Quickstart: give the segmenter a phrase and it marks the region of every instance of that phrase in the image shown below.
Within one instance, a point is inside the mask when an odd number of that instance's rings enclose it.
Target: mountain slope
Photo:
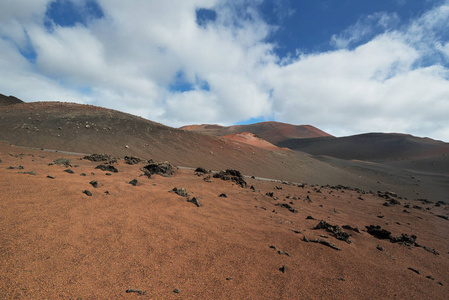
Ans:
[[[8,96],[1,94],[0,95],[0,106],[12,105],[15,104],[24,103],[23,101],[13,96]]]
[[[427,138],[422,138],[404,134],[386,133],[370,133],[338,138],[291,139],[278,143],[281,146],[315,155],[326,155],[338,158],[345,159],[376,160],[386,160],[410,158],[422,158],[427,157],[440,156],[445,153],[449,153],[449,144]]]
[[[219,136],[245,132],[249,132],[257,135],[261,138],[273,144],[278,145],[279,143],[288,139],[299,138],[332,137],[329,134],[324,132],[317,128],[310,125],[293,125],[279,122],[269,121],[246,125],[238,125],[226,127],[217,125],[209,125],[205,124],[201,125],[192,125],[181,127],[180,129],[197,132],[210,135],[217,135]]]

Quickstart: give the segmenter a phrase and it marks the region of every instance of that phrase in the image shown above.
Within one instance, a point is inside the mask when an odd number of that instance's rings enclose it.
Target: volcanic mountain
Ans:
[[[324,132],[317,128],[310,125],[293,125],[279,122],[269,121],[267,122],[263,122],[246,125],[237,125],[226,127],[218,125],[209,125],[205,124],[201,125],[192,125],[181,127],[180,129],[197,132],[205,134],[221,136],[238,133],[248,132],[252,133],[265,140],[277,146],[279,143],[289,139],[301,138],[332,137],[330,134]]]

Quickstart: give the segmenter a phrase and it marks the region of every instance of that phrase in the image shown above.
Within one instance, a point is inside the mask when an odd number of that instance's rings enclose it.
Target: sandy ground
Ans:
[[[253,185],[255,189],[242,188],[231,182],[213,178],[207,183],[202,176],[196,176],[192,170],[180,169],[170,178],[154,175],[151,179],[141,176],[143,164],[127,165],[121,159],[116,166],[119,171],[109,176],[95,168],[99,163],[82,160],[80,156],[25,149],[0,143],[0,299],[309,299],[446,299],[449,292],[449,221],[436,215],[449,216],[448,206],[409,201],[398,198],[400,205],[384,207],[385,199],[373,194],[365,194],[361,191],[306,185],[305,187],[248,179],[248,186]],[[439,255],[428,252],[422,247],[409,247],[370,236],[364,227],[369,225],[379,225],[396,236],[403,233],[417,236],[416,242],[430,250],[435,250]],[[321,219],[332,225],[349,225],[361,231],[344,230],[352,235],[350,244],[337,239],[324,229],[313,230]],[[190,195],[198,198],[202,207],[197,207],[171,191],[174,187],[185,188]],[[74,175],[65,172],[66,167],[51,164],[56,158],[69,158]],[[338,246],[340,252],[321,244],[303,241],[304,236],[310,240],[320,238]],[[125,292],[130,289],[145,291],[145,295]],[[295,212],[275,204],[289,204]],[[136,187],[128,183],[134,179],[139,180]],[[99,187],[93,188],[90,181],[97,181]],[[91,190],[92,196],[84,195],[83,190]],[[24,169],[7,169],[20,166]],[[36,175],[22,173],[33,171]],[[227,197],[218,197],[223,192]],[[280,270],[285,265],[285,273]]]

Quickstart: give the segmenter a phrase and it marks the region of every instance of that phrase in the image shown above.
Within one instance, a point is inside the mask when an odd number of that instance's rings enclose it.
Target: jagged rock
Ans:
[[[197,198],[195,197],[191,198],[193,199],[189,199],[186,201],[194,204],[198,207],[201,207],[200,203],[199,203]]]
[[[253,191],[255,191],[255,187],[252,185],[251,184],[250,189]]]
[[[74,174],[74,171],[70,169],[66,169],[66,170],[63,171],[70,174]]]
[[[82,158],[88,160],[95,162],[104,161],[110,162],[108,163],[113,163],[117,162],[117,159],[111,157],[110,155],[106,154],[93,154],[85,156]]]
[[[449,217],[448,216],[440,215],[436,215],[437,217],[447,220],[449,220]]]
[[[47,178],[54,179],[56,178],[50,175],[47,175]]]
[[[275,196],[274,195],[274,193],[272,192],[268,192],[264,195],[271,197]]]
[[[227,198],[227,195],[224,193],[223,193],[218,196],[220,197]]]
[[[284,264],[281,268],[278,269],[283,273],[285,273],[287,268],[286,267]]]
[[[220,172],[213,175],[214,178],[219,178],[226,181],[230,181],[235,182],[235,183],[243,188],[247,188],[247,184],[239,170],[227,169],[224,171],[220,171]]]
[[[134,179],[132,180],[128,183],[134,186],[136,186],[138,182],[138,180],[136,179]]]
[[[197,167],[194,172],[196,173],[194,174],[199,176],[204,174],[209,173],[205,168],[201,167]]]
[[[85,190],[82,192],[88,196],[92,196],[92,193],[90,191],[86,190]]]
[[[124,159],[125,163],[131,165],[137,164],[142,161],[141,159],[136,157],[130,156],[125,156]]]
[[[315,220],[315,218],[313,218],[313,217],[309,215],[309,216],[306,217],[307,220]]]
[[[158,163],[153,162],[150,160],[148,164],[144,166],[142,170],[147,177],[150,178],[153,174],[159,175],[165,177],[169,177],[174,174],[173,166],[168,162],[167,161]]]
[[[400,235],[402,236],[394,237],[390,237],[390,242],[395,243],[399,243],[403,245],[409,246],[413,246],[417,238],[414,234],[410,236],[404,233]]]
[[[99,187],[98,186],[98,182],[96,181],[91,181],[90,184],[95,188]]]
[[[347,242],[348,244],[351,243],[350,238],[351,235],[343,231],[342,230],[338,225],[332,225],[323,220],[321,220],[316,226],[314,229],[324,229],[330,233],[334,237],[339,240],[341,240]]]
[[[187,192],[185,188],[178,188],[177,187],[173,188],[170,192],[173,192],[182,197],[187,197],[191,196]]]
[[[94,169],[99,169],[103,171],[105,171],[117,173],[118,171],[114,166],[110,165],[99,165]]]
[[[373,236],[379,239],[390,239],[391,235],[391,232],[387,231],[388,230],[383,229],[379,226],[369,225],[370,226],[366,226],[367,230],[368,233]]]
[[[276,206],[280,206],[284,208],[286,208],[291,212],[296,213],[299,212],[290,205],[286,203],[281,203],[283,204],[278,203],[274,205]]]

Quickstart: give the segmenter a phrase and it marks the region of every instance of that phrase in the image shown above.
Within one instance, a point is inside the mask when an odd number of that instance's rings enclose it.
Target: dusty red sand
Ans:
[[[239,133],[227,135],[223,136],[223,138],[247,144],[256,147],[261,148],[267,150],[278,151],[282,151],[282,149],[262,139],[251,133],[247,132],[242,132],[244,133]]]
[[[0,298],[5,299],[135,299],[412,299],[446,299],[449,292],[449,222],[434,215],[448,215],[447,207],[402,200],[400,206],[384,207],[385,200],[371,194],[363,195],[355,191],[307,186],[303,188],[291,185],[247,179],[248,185],[254,185],[255,192],[215,178],[210,183],[193,174],[193,170],[179,169],[173,177],[140,177],[142,164],[130,166],[120,160],[117,166],[119,172],[107,177],[103,171],[94,169],[98,163],[82,160],[77,156],[25,149],[0,143],[0,215]],[[379,225],[397,235],[404,233],[417,235],[419,244],[436,249],[438,256],[416,247],[412,249],[375,238],[364,231],[366,225]],[[321,218],[333,225],[350,225],[361,230],[360,234],[353,232],[351,245],[336,239],[323,230],[312,230]],[[203,205],[198,208],[178,195],[167,192],[175,187],[183,187]],[[320,244],[302,242],[303,235],[312,240],[322,235],[342,249],[337,251]],[[64,167],[48,164],[61,157],[71,158],[74,174],[65,173]],[[299,213],[293,213],[275,203],[290,203]],[[125,292],[129,288],[147,291],[145,296]],[[127,184],[131,179],[138,179],[138,186]],[[97,180],[100,187],[94,188],[88,183]],[[87,189],[93,192],[91,198],[81,192]],[[408,203],[410,213],[404,213],[403,205]],[[431,210],[412,209],[414,204]],[[286,251],[290,256],[277,254],[277,250]],[[273,192],[278,201],[264,194]],[[23,165],[23,170],[6,168]],[[221,193],[227,193],[227,198],[217,197]],[[36,171],[36,175],[18,173]],[[317,220],[305,220],[310,214]],[[383,251],[376,249],[377,244],[383,247]],[[285,265],[286,273],[278,270]],[[419,275],[407,268],[419,270]],[[304,201],[308,195],[313,202]],[[173,292],[177,287],[179,294]]]

